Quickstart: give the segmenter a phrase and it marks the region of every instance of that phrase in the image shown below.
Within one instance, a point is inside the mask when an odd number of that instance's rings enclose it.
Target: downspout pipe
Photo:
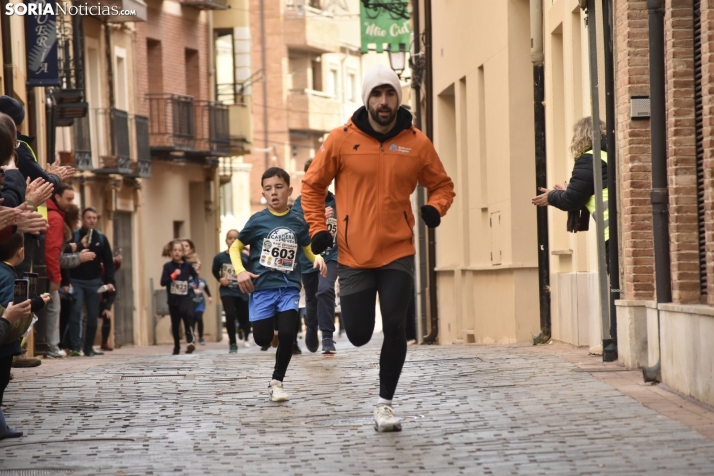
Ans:
[[[546,143],[545,85],[543,37],[543,21],[542,0],[530,0],[531,59],[533,66],[535,161],[536,195],[540,188],[547,188]],[[541,333],[533,339],[534,344],[545,344],[551,339],[551,312],[549,246],[548,213],[547,207],[536,207],[537,219],[538,273],[540,321]]]
[[[593,165],[596,213],[595,214],[596,227],[598,282],[598,294],[600,306],[602,335],[603,361],[612,361],[617,359],[617,350],[615,346],[613,356],[610,331],[611,327],[610,320],[609,288],[605,260],[606,251],[604,235],[605,224],[604,219],[604,209],[601,158],[601,149],[599,93],[599,83],[597,49],[597,29],[596,0],[587,0],[588,37],[589,49],[589,69],[590,73],[592,133]]]
[[[4,94],[11,97],[14,97],[13,65],[12,50],[12,43],[10,17],[4,14],[0,14],[0,26],[2,33],[3,71]],[[8,2],[7,0],[6,0],[1,1],[3,13]]]
[[[270,165],[269,136],[269,123],[267,106],[268,108],[267,77],[267,62],[265,16],[265,4],[264,0],[260,0],[260,21],[261,43],[261,66],[263,73],[262,79],[263,113],[263,130],[265,152],[264,161],[264,166],[267,171]]]
[[[418,229],[417,253],[418,259],[418,267],[415,271],[419,278],[418,282],[419,286],[418,292],[419,300],[417,322],[418,335],[422,344],[423,334],[422,332],[426,325],[427,305],[426,293],[427,283],[426,245],[425,243],[426,227],[420,219],[415,225]],[[421,54],[421,25],[420,0],[412,0],[414,30],[414,55]],[[420,130],[423,129],[422,106],[422,87],[420,82],[412,81],[412,87],[416,98],[415,109],[415,127]],[[417,188],[417,206],[419,209],[426,204],[426,194],[423,186],[419,185]]]
[[[607,174],[609,225],[609,252],[610,306],[610,331],[611,339],[603,349],[604,358],[613,361],[617,359],[617,318],[615,301],[620,299],[619,237],[617,183],[617,151],[615,135],[615,122],[614,65],[614,40],[612,30],[613,19],[612,14],[612,0],[602,0],[603,33],[605,45],[604,52],[606,107],[606,138],[608,155]]]
[[[439,328],[438,317],[437,289],[436,286],[437,279],[436,266],[436,249],[435,228],[427,228],[427,238],[428,248],[427,255],[428,277],[429,304],[431,331],[428,335],[423,337],[423,343],[428,344],[432,344],[436,342]],[[425,46],[426,68],[425,74],[426,100],[426,116],[427,136],[432,143],[434,139],[433,114],[433,74],[432,27],[431,0],[424,0],[425,18]]]
[[[653,212],[653,223],[656,293],[657,304],[672,302],[668,216],[668,200],[666,150],[666,115],[665,92],[664,0],[648,0],[649,38],[650,88],[651,116],[651,141],[652,181],[651,200]],[[661,337],[660,312],[657,308],[657,315],[659,358],[654,366],[642,368],[645,382],[661,381]]]

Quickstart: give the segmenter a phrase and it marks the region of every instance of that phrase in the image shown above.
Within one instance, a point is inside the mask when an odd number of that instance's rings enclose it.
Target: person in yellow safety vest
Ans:
[[[537,206],[546,206],[550,205],[568,212],[568,232],[588,231],[589,215],[595,215],[595,186],[593,164],[593,152],[592,148],[593,126],[591,117],[586,117],[579,120],[574,127],[574,132],[570,147],[570,151],[575,159],[573,171],[570,180],[561,185],[557,183],[552,190],[540,187],[539,191],[543,193],[533,198],[532,203]],[[609,263],[609,222],[607,176],[606,128],[604,123],[600,121],[601,153],[602,187],[604,230],[604,236],[606,248],[606,263]]]

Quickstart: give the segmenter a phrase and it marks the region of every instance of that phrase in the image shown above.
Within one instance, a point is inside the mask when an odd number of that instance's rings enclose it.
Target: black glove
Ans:
[[[440,213],[433,206],[429,205],[425,205],[421,207],[421,216],[424,222],[428,228],[435,228],[439,226],[441,221]]]
[[[318,255],[323,252],[334,244],[334,239],[331,233],[327,231],[319,231],[312,239],[311,247],[313,254]]]

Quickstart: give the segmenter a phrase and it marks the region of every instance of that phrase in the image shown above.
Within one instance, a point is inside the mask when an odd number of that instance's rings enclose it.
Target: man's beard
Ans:
[[[368,105],[367,109],[370,116],[375,122],[382,126],[387,126],[393,122],[397,114],[397,109],[393,110],[388,118],[384,119],[381,118],[378,113],[379,110],[371,108]]]

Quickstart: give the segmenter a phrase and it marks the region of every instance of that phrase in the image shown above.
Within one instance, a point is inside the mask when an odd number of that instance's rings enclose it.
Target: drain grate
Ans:
[[[185,379],[186,374],[176,374],[172,375],[123,375],[120,380],[127,381],[145,382],[162,381],[171,381],[176,380]]]
[[[0,475],[5,476],[51,476],[67,474],[71,474],[75,471],[71,469],[59,468],[39,468],[35,469],[0,469]]]
[[[370,417],[355,417],[333,418],[310,420],[303,423],[307,425],[332,426],[355,426],[370,425],[374,423],[373,417],[369,416]],[[423,415],[399,415],[400,421],[417,420],[423,418]]]
[[[404,366],[408,366],[422,363],[425,364],[435,363],[440,364],[447,364],[450,362],[484,362],[483,358],[475,357],[464,357],[462,358],[433,359],[413,360],[405,361]],[[379,362],[373,362],[369,364],[369,367],[374,368],[380,368]]]

